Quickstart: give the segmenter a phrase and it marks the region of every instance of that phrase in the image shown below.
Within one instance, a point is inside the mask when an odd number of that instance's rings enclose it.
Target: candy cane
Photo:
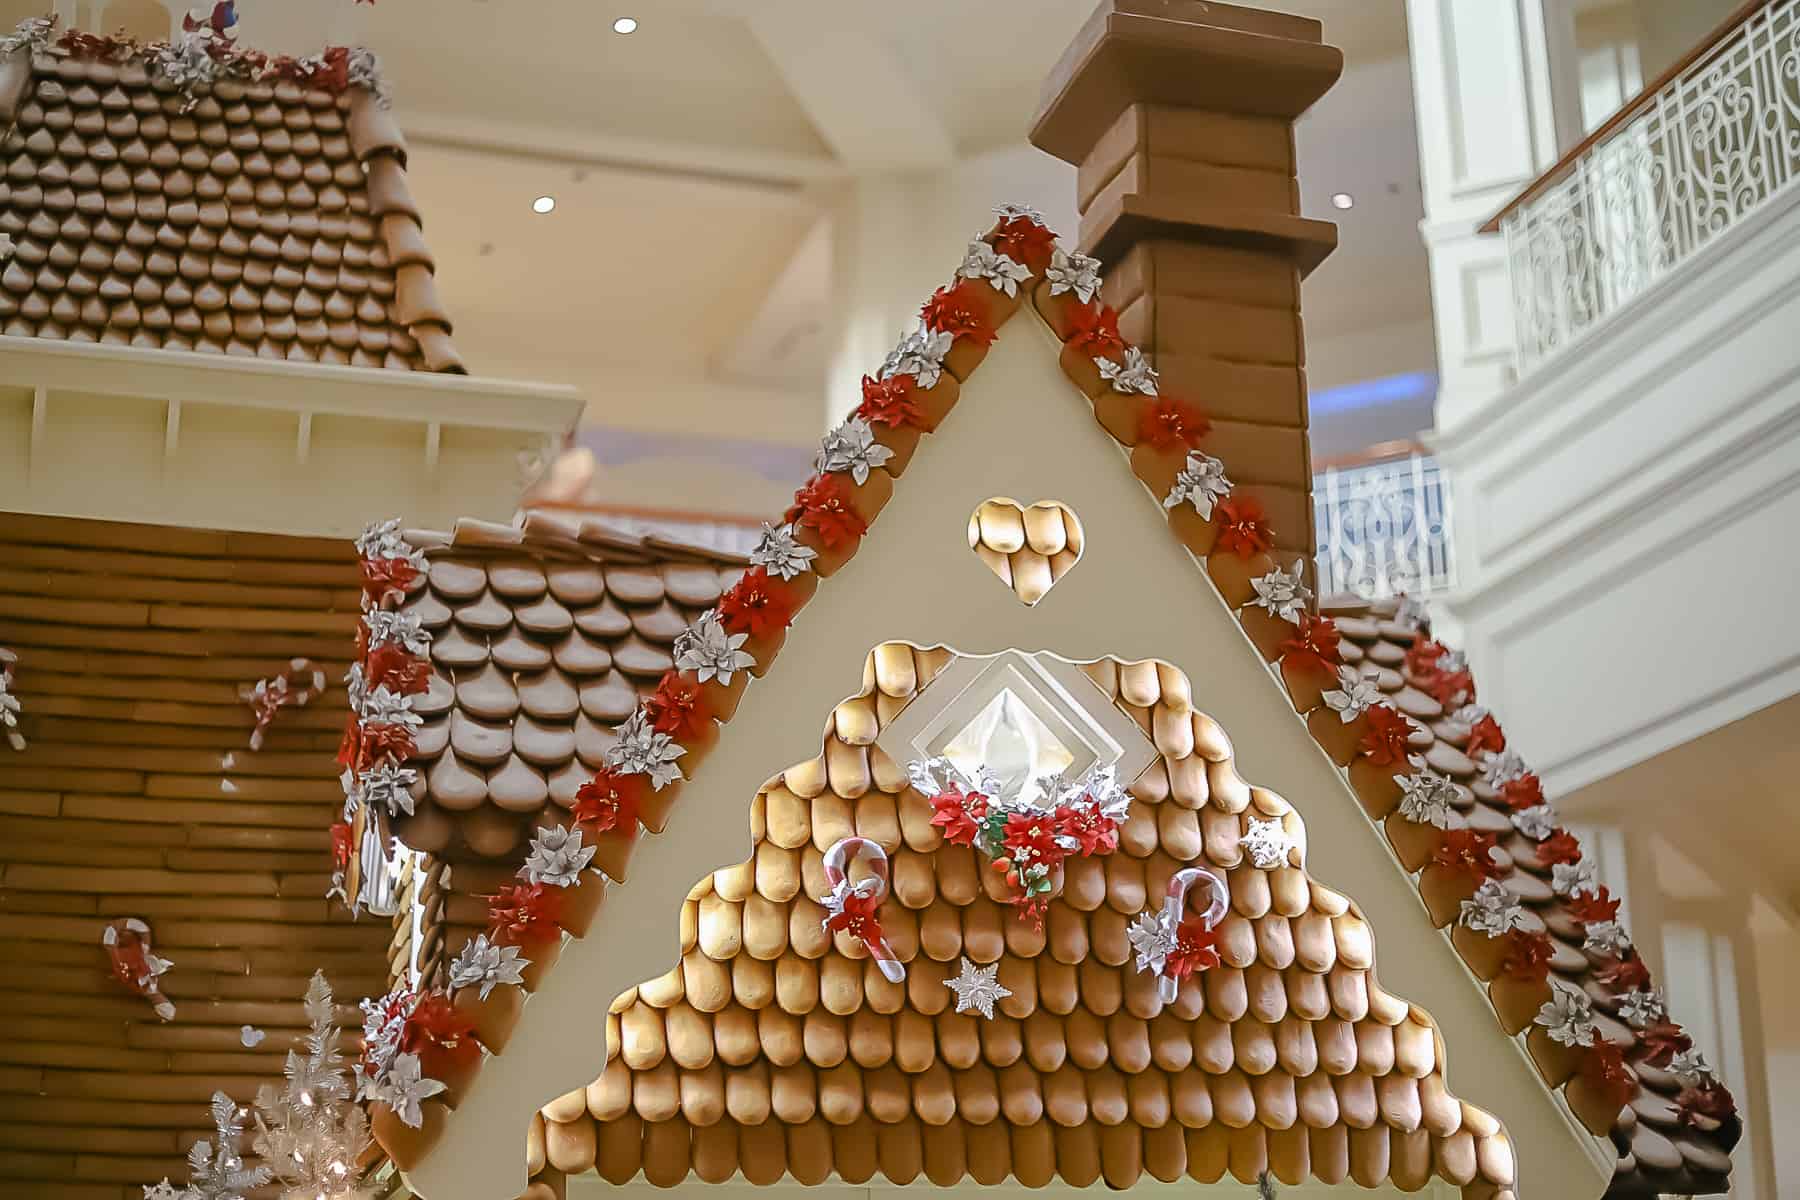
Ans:
[[[832,888],[832,895],[826,899],[828,909],[832,907],[830,901],[835,898],[840,912],[844,898],[851,894],[868,897],[873,906],[881,903],[888,893],[889,863],[885,851],[876,843],[866,838],[851,837],[840,840],[830,847],[825,856],[823,866],[826,879]],[[862,939],[884,977],[891,983],[902,983],[905,977],[905,968],[898,960],[876,921],[870,920]],[[858,860],[865,862],[872,872],[870,876],[854,884],[848,883],[847,866]],[[829,915],[825,924],[829,930]]]
[[[277,675],[249,684],[239,684],[238,693],[240,700],[250,705],[255,719],[255,725],[249,740],[249,748],[256,752],[262,748],[265,733],[273,722],[279,710],[290,705],[303,706],[327,687],[326,673],[306,658],[295,658]]]
[[[175,1017],[175,1007],[160,991],[158,979],[173,964],[154,955],[151,950],[151,931],[145,922],[135,917],[117,919],[107,924],[103,931],[102,941],[111,963],[113,978],[150,1001],[155,1012],[165,1022]]]
[[[1163,912],[1163,923],[1171,933],[1179,928],[1182,922],[1188,894],[1193,885],[1204,878],[1211,890],[1211,901],[1202,918],[1205,927],[1210,933],[1226,915],[1229,904],[1229,891],[1224,881],[1211,871],[1201,867],[1188,867],[1177,872],[1169,881]],[[1179,981],[1162,974],[1159,978],[1159,993],[1164,1003],[1174,1003],[1178,996]]]

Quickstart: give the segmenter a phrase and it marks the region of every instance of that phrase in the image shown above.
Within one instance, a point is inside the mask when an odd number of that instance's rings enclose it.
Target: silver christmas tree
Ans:
[[[370,1194],[361,1161],[371,1139],[365,1113],[353,1100],[351,1083],[339,1045],[340,1032],[333,1022],[333,994],[322,971],[313,974],[303,1003],[310,1026],[302,1051],[288,1051],[282,1085],[265,1084],[256,1096],[256,1136],[252,1147],[269,1166],[284,1195],[295,1200],[360,1200]]]
[[[188,1154],[190,1181],[185,1187],[176,1187],[166,1178],[159,1183],[143,1188],[145,1200],[244,1200],[245,1193],[268,1182],[272,1175],[266,1166],[245,1167],[237,1144],[242,1134],[242,1119],[237,1104],[224,1092],[215,1092],[210,1103],[217,1138],[216,1146],[203,1139],[196,1142]]]

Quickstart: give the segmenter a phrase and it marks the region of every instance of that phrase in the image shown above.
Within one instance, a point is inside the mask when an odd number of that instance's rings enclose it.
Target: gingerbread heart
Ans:
[[[969,546],[988,567],[1027,607],[1037,604],[1079,559],[1084,541],[1079,519],[1068,507],[1056,501],[1039,501],[1026,508],[1010,498],[998,497],[983,502],[970,517],[968,527]]]

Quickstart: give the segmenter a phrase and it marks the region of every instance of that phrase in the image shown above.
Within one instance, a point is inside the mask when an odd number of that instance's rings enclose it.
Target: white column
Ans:
[[[1429,256],[1440,378],[1437,424],[1443,430],[1510,383],[1513,345],[1513,307],[1501,238],[1475,232],[1479,227],[1580,137],[1579,76],[1571,0],[1407,0],[1425,213],[1422,229]]]

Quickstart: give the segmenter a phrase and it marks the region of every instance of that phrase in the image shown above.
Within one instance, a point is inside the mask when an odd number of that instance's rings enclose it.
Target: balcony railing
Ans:
[[[1773,0],[1747,6],[1702,45],[1599,129],[1495,219],[1505,236],[1514,301],[1518,374],[1523,375],[1575,344],[1666,275],[1751,217],[1800,178],[1800,0]]]
[[[1319,595],[1352,594],[1372,599],[1402,594],[1421,596],[1453,588],[1456,574],[1450,527],[1450,490],[1447,478],[1434,457],[1416,454],[1407,457],[1321,472],[1313,480]]]

